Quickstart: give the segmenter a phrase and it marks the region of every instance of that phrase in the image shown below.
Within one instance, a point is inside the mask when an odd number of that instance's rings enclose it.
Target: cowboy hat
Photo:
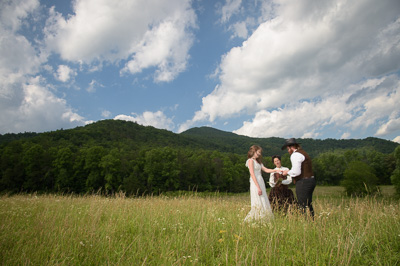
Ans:
[[[302,143],[297,143],[295,139],[296,138],[290,138],[286,140],[284,145],[283,145],[281,149],[283,150],[288,146],[297,145]]]

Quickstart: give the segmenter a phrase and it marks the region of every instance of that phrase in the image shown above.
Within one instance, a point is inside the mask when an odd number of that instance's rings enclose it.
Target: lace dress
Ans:
[[[255,160],[253,160],[254,170],[255,175],[260,188],[263,191],[261,196],[258,195],[258,189],[250,175],[250,187],[251,205],[251,209],[245,218],[245,221],[259,220],[264,218],[268,220],[273,218],[273,215],[271,207],[266,191],[265,183],[262,176],[261,171],[262,165]],[[246,162],[246,166],[249,167],[249,160],[253,159],[248,159]]]

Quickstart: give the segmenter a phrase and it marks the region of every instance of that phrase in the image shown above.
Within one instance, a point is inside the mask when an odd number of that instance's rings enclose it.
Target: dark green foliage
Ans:
[[[147,151],[145,157],[144,173],[147,177],[147,185],[152,193],[156,193],[160,191],[171,191],[178,190],[180,186],[179,181],[179,176],[180,172],[178,164],[178,160],[177,151],[172,149],[173,148],[165,147],[163,148],[157,148]]]
[[[101,146],[95,146],[91,147],[84,151],[85,156],[85,160],[84,169],[87,174],[86,187],[88,191],[97,190],[101,188],[105,185],[104,173],[100,164],[102,159],[106,154],[106,150]]]
[[[2,171],[0,173],[0,191],[4,191],[17,192],[23,190],[22,186],[24,178],[24,167],[22,162],[22,158],[24,154],[24,150],[23,145],[21,141],[14,141],[2,149],[2,153],[0,154],[1,162],[0,166]]]
[[[339,185],[339,183],[343,176],[344,171],[347,166],[348,160],[345,159],[345,156],[336,153],[330,152],[325,152],[327,153],[322,153],[316,158],[312,161],[313,165],[313,169],[315,173],[318,183],[321,184]]]
[[[285,139],[276,137],[264,138],[254,138],[243,136],[228,132],[221,131],[210,127],[201,127],[199,128],[192,128],[180,134],[198,140],[200,139],[205,141],[209,147],[212,143],[217,147],[223,147],[223,151],[236,153],[239,154],[246,154],[250,146],[255,144],[263,147],[264,154],[269,156],[276,155],[282,155],[286,153],[286,150],[282,151],[281,148]],[[349,139],[343,139],[339,140],[335,139],[327,139],[323,140],[315,139],[296,139],[312,158],[317,156],[321,153],[324,152],[340,150],[351,150],[364,149],[368,147],[376,151],[387,154],[392,153],[393,151],[399,144],[394,142],[377,138],[370,137],[368,138],[359,140]]]
[[[15,192],[25,191],[62,192],[83,193],[100,190],[106,193],[114,193],[122,190],[131,195],[138,195],[180,190],[243,192],[249,190],[249,173],[245,165],[248,150],[251,145],[257,144],[263,148],[264,165],[269,168],[274,167],[271,161],[271,155],[282,155],[282,166],[291,167],[289,154],[281,149],[284,138],[251,138],[206,127],[191,129],[178,135],[169,131],[142,126],[132,122],[113,120],[104,120],[86,126],[68,130],[60,130],[38,134],[34,133],[12,134],[0,135],[0,191]],[[399,145],[392,142],[373,138],[362,140],[321,140],[303,139],[299,140],[312,158],[318,184],[340,184],[344,171],[352,160],[363,161],[371,166],[370,170],[379,178],[379,184],[390,184],[390,178],[396,166],[395,157],[391,152]]]
[[[21,139],[25,139],[35,137],[39,135],[39,133],[27,132],[23,133],[19,133],[17,134],[12,133],[8,133],[3,135],[0,134],[0,145],[4,143],[9,143],[9,142]]]
[[[395,188],[397,196],[400,196],[400,168],[396,168],[393,172],[392,176],[391,177],[391,181]]]
[[[394,186],[395,187],[397,196],[400,196],[400,146],[399,146],[395,149],[394,153],[394,157],[396,162],[396,168],[393,172],[391,177],[391,181]]]
[[[65,147],[58,150],[57,155],[53,162],[53,170],[55,177],[55,188],[59,191],[67,192],[71,190],[75,190],[75,181],[73,178],[73,164],[75,159],[74,154],[69,147]]]
[[[347,167],[344,173],[344,178],[340,185],[345,186],[346,195],[361,196],[373,194],[377,191],[377,186],[378,180],[373,171],[372,167],[360,161],[351,161]]]

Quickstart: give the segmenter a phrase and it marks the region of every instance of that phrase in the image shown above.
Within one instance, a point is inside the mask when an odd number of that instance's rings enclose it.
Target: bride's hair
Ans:
[[[262,152],[262,148],[261,147],[257,145],[252,145],[254,146],[251,146],[248,152],[248,159],[253,157],[255,153],[259,150]],[[260,164],[262,163],[262,156],[260,156],[255,160]]]

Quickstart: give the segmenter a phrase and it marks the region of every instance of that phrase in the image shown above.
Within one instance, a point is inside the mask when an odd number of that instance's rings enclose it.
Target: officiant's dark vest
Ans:
[[[297,149],[296,153],[297,152],[301,153],[305,158],[301,165],[301,173],[300,175],[295,177],[296,180],[299,180],[303,178],[309,178],[313,176],[314,176],[314,174],[312,168],[312,164],[311,160],[309,156],[305,151],[301,149]]]

